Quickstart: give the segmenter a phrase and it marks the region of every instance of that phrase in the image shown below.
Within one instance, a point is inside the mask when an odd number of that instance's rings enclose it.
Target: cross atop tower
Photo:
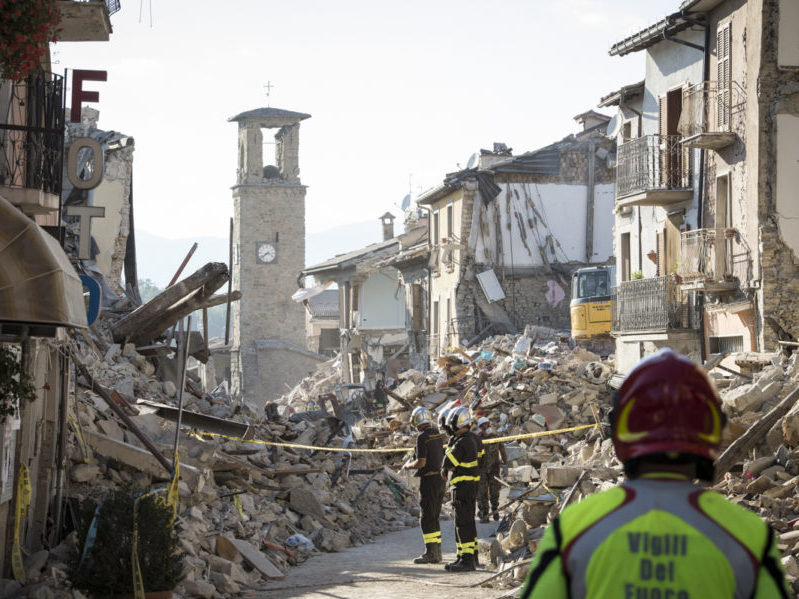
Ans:
[[[266,95],[268,99],[270,97],[271,89],[276,86],[270,82],[272,81],[268,81],[264,86],[266,90]],[[268,105],[269,107],[269,103],[268,101]]]

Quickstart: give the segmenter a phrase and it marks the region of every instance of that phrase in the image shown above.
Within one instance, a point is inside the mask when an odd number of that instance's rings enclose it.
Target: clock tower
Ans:
[[[238,123],[238,163],[236,184],[232,188],[234,211],[233,240],[234,244],[233,285],[242,292],[241,299],[233,304],[232,317],[231,382],[234,392],[242,392],[247,402],[259,406],[280,396],[310,371],[318,360],[317,355],[306,350],[304,308],[290,297],[298,289],[297,279],[305,261],[305,186],[300,183],[298,156],[300,122],[311,115],[274,108],[260,108],[239,114],[228,120]],[[263,158],[263,129],[274,130],[274,164],[265,164]]]

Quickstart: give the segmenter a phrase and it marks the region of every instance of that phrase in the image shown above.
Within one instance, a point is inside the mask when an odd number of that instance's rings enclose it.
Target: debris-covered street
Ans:
[[[799,597],[799,215],[799,11],[791,0],[712,0],[466,4],[375,6],[356,0],[299,7],[241,0],[232,11],[181,0],[129,6],[129,0],[0,0],[0,599],[337,598],[564,599],[568,597]]]

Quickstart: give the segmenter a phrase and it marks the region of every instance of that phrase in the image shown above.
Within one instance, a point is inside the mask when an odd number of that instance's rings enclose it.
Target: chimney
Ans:
[[[479,168],[482,169],[490,169],[495,164],[507,160],[513,156],[512,151],[505,143],[499,142],[493,142],[493,150],[480,149]]]
[[[574,119],[578,124],[582,126],[582,130],[584,131],[599,125],[607,123],[611,120],[612,117],[590,110],[574,117]]]
[[[389,240],[394,237],[394,229],[393,222],[395,218],[391,213],[387,212],[380,217],[382,225],[383,237],[383,241]]]

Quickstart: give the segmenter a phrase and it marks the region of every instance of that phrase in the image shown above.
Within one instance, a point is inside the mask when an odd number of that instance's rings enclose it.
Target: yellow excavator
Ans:
[[[616,266],[596,266],[577,269],[572,275],[570,310],[571,330],[572,338],[580,345],[604,355],[612,351],[613,344],[610,336],[611,326],[611,288],[615,286]]]

